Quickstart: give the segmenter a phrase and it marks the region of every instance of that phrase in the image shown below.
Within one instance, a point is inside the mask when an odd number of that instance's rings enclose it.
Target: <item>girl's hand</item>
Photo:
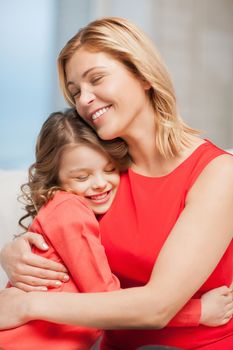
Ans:
[[[201,299],[202,309],[201,315],[200,324],[211,327],[220,326],[225,324],[232,318],[233,312],[233,302],[232,289],[225,286],[223,286],[212,290],[202,295]]]
[[[61,281],[65,282],[69,279],[66,269],[62,264],[53,261],[39,256],[31,252],[31,245],[35,245],[39,249],[47,251],[48,247],[41,235],[34,233],[27,233],[7,244],[2,250],[0,256],[1,264],[7,275],[12,285],[24,291],[34,291],[42,290],[46,291],[48,287],[56,287],[60,286]]]
[[[8,288],[0,291],[0,330],[14,328],[19,326],[29,321],[27,317],[27,304],[25,299],[26,293],[16,288],[12,287],[13,288]]]

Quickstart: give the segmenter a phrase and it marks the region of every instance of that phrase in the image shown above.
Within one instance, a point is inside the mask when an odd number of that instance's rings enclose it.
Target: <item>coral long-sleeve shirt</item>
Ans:
[[[29,230],[32,232],[42,233],[49,246],[49,250],[45,252],[34,249],[35,252],[42,256],[53,260],[65,264],[68,269],[70,278],[67,283],[63,283],[61,287],[54,289],[50,289],[49,292],[58,291],[77,293],[78,292],[98,292],[115,290],[121,288],[118,279],[111,273],[105,253],[104,247],[100,243],[99,227],[98,222],[93,213],[78,196],[65,192],[57,192],[53,198],[40,210],[37,216],[34,220]],[[34,321],[14,329],[4,331],[0,331],[0,348],[7,350],[40,350],[44,349],[55,350],[85,350],[89,349],[101,334],[100,330],[67,325],[58,324],[42,321]]]

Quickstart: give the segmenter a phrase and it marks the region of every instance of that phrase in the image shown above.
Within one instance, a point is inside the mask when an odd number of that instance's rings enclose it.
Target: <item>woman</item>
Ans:
[[[1,306],[0,327],[11,327],[36,319],[107,329],[101,349],[133,349],[146,344],[170,345],[186,349],[231,350],[233,341],[232,307],[222,327],[210,328],[202,326],[173,328],[165,326],[178,311],[192,298],[199,298],[206,290],[223,285],[229,286],[232,281],[233,181],[233,158],[206,140],[199,138],[196,131],[185,125],[178,114],[174,92],[170,79],[161,59],[151,43],[138,28],[126,20],[115,18],[105,18],[91,23],[71,39],[61,52],[58,62],[61,85],[65,96],[87,123],[91,125],[102,139],[109,140],[119,136],[127,142],[132,162],[130,170],[122,175],[119,190],[111,208],[100,220],[102,240],[112,271],[119,277],[123,290],[99,294],[25,293],[14,290],[1,293]],[[23,264],[23,273],[17,274],[18,283],[47,285],[49,280],[65,276],[40,269],[52,266],[30,256],[24,267],[23,258],[14,258],[14,264]],[[2,255],[3,265],[10,267],[6,255],[19,255],[28,250],[29,241],[27,236],[5,249]],[[17,315],[9,310],[8,304],[10,300]],[[201,307],[198,300],[194,307]],[[34,238],[33,242],[37,242],[42,239]]]

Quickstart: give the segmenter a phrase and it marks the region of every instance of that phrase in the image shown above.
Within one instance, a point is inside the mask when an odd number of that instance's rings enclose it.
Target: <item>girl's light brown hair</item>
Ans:
[[[48,200],[52,198],[55,192],[60,189],[59,180],[58,176],[61,156],[64,149],[71,145],[85,145],[94,149],[104,154],[122,171],[126,170],[130,161],[127,151],[127,147],[124,141],[120,139],[116,139],[112,141],[105,141],[101,140],[90,126],[86,124],[78,114],[75,109],[69,109],[64,112],[60,112],[52,113],[44,123],[38,136],[35,155],[36,161],[30,166],[29,171],[28,182],[20,187],[23,193],[20,197],[23,202],[25,207],[26,213],[19,221],[20,226],[26,229],[29,227],[21,223],[28,217],[34,218],[40,209]]]
[[[148,96],[155,111],[156,136],[156,144],[160,154],[166,158],[177,155],[183,146],[188,144],[189,136],[198,132],[185,124],[180,117],[177,108],[176,98],[171,80],[163,61],[152,42],[149,39],[137,26],[125,19],[113,17],[107,17],[92,22],[78,32],[65,46],[60,53],[58,60],[58,68],[61,88],[66,99],[70,105],[75,106],[74,101],[67,87],[66,72],[66,63],[78,49],[82,47],[92,52],[104,52],[125,65],[125,67],[139,79],[148,82],[151,88],[148,91]]]

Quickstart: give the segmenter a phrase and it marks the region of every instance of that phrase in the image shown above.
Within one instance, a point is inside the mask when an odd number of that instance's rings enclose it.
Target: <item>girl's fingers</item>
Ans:
[[[223,319],[220,325],[224,325],[228,323],[229,322],[231,318],[226,318],[224,319]]]
[[[221,295],[223,295],[228,296],[230,292],[230,289],[226,286],[222,286],[218,288],[215,289],[218,290]]]
[[[225,315],[224,320],[228,319],[226,320],[229,320],[231,317],[232,319],[232,311],[229,312],[225,314],[227,315]]]
[[[226,305],[225,310],[225,314],[229,313],[230,311],[233,315],[233,303]]]
[[[232,299],[231,295],[226,295],[228,296],[224,296],[224,301],[226,305],[231,304],[233,302]]]

